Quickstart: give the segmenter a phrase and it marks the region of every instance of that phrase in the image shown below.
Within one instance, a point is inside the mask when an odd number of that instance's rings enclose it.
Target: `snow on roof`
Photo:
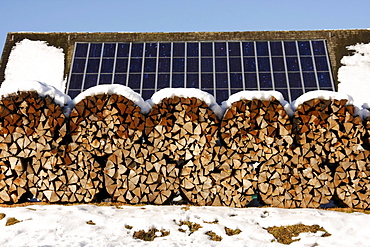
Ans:
[[[46,41],[33,41],[25,39],[20,42],[16,43],[11,52],[6,67],[4,77],[5,75],[5,80],[2,84],[12,84],[16,82],[25,81],[36,80],[55,87],[56,88],[61,91],[65,91],[65,81],[63,80],[64,72],[64,54],[62,49],[47,45]]]
[[[23,91],[35,91],[42,97],[46,97],[47,95],[54,99],[55,103],[56,103],[63,107],[69,105],[71,101],[71,98],[67,95],[60,91],[56,88],[54,87],[41,82],[35,81],[15,81],[11,83],[3,83],[1,86],[0,90],[0,94],[3,98],[11,94]]]
[[[284,100],[283,96],[280,92],[276,91],[241,91],[230,96],[228,100],[223,102],[222,101],[222,106],[221,106],[224,111],[225,112],[233,103],[244,99],[247,100],[251,100],[255,99],[262,100],[272,100],[272,96],[273,97],[280,102],[283,106],[288,115],[293,115],[293,111],[291,109],[290,104],[286,101]]]
[[[338,71],[338,81],[340,82],[338,85],[338,91],[352,95],[354,99],[354,104],[359,107],[368,108],[370,101],[369,93],[370,89],[370,43],[368,44],[359,44],[348,46],[347,49],[355,52],[350,56],[344,56],[341,60],[342,65]]]
[[[92,87],[81,93],[73,99],[73,106],[85,98],[89,96],[92,96],[102,94],[114,94],[121,95],[134,102],[134,104],[140,107],[141,108],[141,112],[144,114],[148,113],[151,109],[151,107],[149,103],[144,101],[142,97],[137,93],[135,92],[130,88],[129,87],[117,84],[112,84],[110,85],[100,85]]]
[[[220,118],[222,117],[222,110],[212,95],[199,89],[191,88],[166,88],[158,91],[152,95],[151,99],[150,99],[146,101],[152,105],[160,103],[163,99],[167,98],[176,97],[174,96],[188,98],[194,97],[199,99],[206,103],[213,112]]]

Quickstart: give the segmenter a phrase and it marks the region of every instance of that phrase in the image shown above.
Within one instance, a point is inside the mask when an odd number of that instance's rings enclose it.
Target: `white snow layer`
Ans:
[[[60,91],[56,88],[52,86],[44,84],[44,83],[36,81],[28,81],[22,80],[24,81],[18,81],[20,82],[15,81],[12,83],[7,84],[3,84],[0,89],[0,96],[5,97],[11,94],[16,93],[22,91],[35,91],[42,97],[46,97],[47,95],[54,99],[55,103],[56,103],[63,107],[69,105],[71,101],[71,98],[67,95]]]
[[[283,106],[288,115],[293,115],[290,105],[287,101],[284,100],[283,96],[280,92],[276,91],[241,91],[231,95],[227,101],[222,102],[222,108],[226,113],[226,111],[233,103],[244,99],[247,100],[259,99],[260,100],[272,100],[272,96],[273,97],[280,102]]]
[[[113,206],[77,205],[72,206],[54,205],[31,205],[24,207],[1,207],[0,212],[6,215],[4,219],[0,220],[0,240],[1,246],[133,246],[202,246],[231,246],[270,247],[287,246],[277,242],[264,228],[274,226],[284,226],[298,224],[312,225],[317,224],[321,226],[332,235],[328,237],[321,237],[322,233],[307,233],[299,235],[300,240],[289,245],[291,247],[310,246],[326,247],[331,246],[341,247],[356,246],[369,246],[370,236],[367,231],[370,227],[370,215],[362,213],[346,213],[314,209],[247,208],[179,206],[122,206],[118,208]],[[151,227],[171,232],[168,236],[155,238],[152,242],[132,238],[135,231],[143,230],[148,231]],[[179,221],[188,221],[200,224],[202,228],[192,234],[186,226],[179,227]],[[223,238],[220,242],[212,241],[205,233],[211,230]],[[232,236],[226,235],[224,227],[241,230],[240,234]],[[9,226],[5,226],[6,221],[13,217],[22,222]],[[86,224],[91,220],[95,225]],[[180,228],[186,232],[179,232]],[[209,223],[219,221],[215,224]],[[133,229],[128,229],[130,225]]]
[[[5,71],[5,80],[2,84],[8,85],[13,83],[34,80],[53,86],[64,93],[65,90],[65,81],[63,80],[64,68],[64,55],[63,50],[52,46],[48,46],[45,41],[33,41],[25,39],[15,45],[10,53]]]
[[[151,110],[151,106],[148,102],[144,101],[140,94],[139,94],[135,92],[130,88],[129,87],[117,84],[112,84],[110,85],[100,85],[92,87],[83,92],[76,96],[77,97],[73,99],[73,105],[77,104],[79,102],[88,96],[92,96],[102,94],[114,94],[121,95],[134,102],[134,104],[140,107],[143,114],[147,113]]]
[[[191,88],[166,88],[160,90],[153,94],[151,98],[151,99],[147,101],[152,105],[160,103],[163,99],[177,96],[180,97],[189,98],[194,97],[199,99],[206,103],[213,112],[220,118],[221,118],[223,113],[221,108],[217,103],[213,95],[199,89]]]
[[[348,46],[347,49],[355,52],[350,56],[344,56],[341,60],[342,65],[338,71],[338,81],[340,82],[338,85],[338,91],[346,93],[352,95],[354,99],[354,104],[360,107],[369,108],[370,98],[369,94],[370,90],[370,43],[368,44],[359,44]]]

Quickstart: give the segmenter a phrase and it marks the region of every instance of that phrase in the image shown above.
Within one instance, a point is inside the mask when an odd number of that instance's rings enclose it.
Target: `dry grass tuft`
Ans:
[[[310,232],[315,233],[318,231],[322,231],[326,233],[322,236],[324,237],[331,236],[324,228],[318,225],[314,225],[310,226],[302,224],[298,224],[296,225],[282,226],[278,227],[276,226],[267,228],[263,228],[265,229],[276,238],[279,243],[286,244],[290,244],[295,241],[299,241],[301,239],[297,239],[293,240],[292,238],[297,236],[301,233],[306,232]]]
[[[87,224],[92,225],[96,225],[96,223],[95,223],[91,220],[90,220],[86,222]]]
[[[129,230],[131,230],[133,227],[134,226],[126,225],[125,224],[125,228]]]
[[[203,227],[200,224],[188,221],[180,221],[179,227],[180,226],[187,225],[189,229],[189,230],[191,233],[189,235]],[[180,232],[184,232],[186,231],[181,228],[179,230]]]
[[[170,233],[170,231],[162,230],[159,231],[159,230],[155,228],[150,228],[148,232],[143,231],[145,230],[136,231],[134,232],[133,237],[136,239],[140,239],[144,241],[152,241],[157,237],[164,237],[169,235]],[[158,231],[161,235],[157,234]]]
[[[6,223],[6,226],[9,226],[22,222],[17,219],[13,217],[11,218],[9,218]]]
[[[210,236],[210,240],[215,241],[221,241],[222,239],[222,237],[217,235],[217,234],[212,231],[209,231],[205,233],[206,235]]]
[[[0,213],[0,220],[4,219],[6,216],[6,214],[2,213]]]
[[[242,231],[239,229],[234,229],[236,230],[229,228],[226,227],[224,228],[227,235],[230,236],[237,235],[241,233]]]

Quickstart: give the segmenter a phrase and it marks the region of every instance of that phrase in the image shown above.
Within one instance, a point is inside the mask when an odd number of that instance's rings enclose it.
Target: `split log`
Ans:
[[[293,142],[292,133],[292,125],[289,117],[281,103],[272,96],[271,100],[261,100],[257,99],[249,100],[244,99],[233,103],[226,112],[222,120],[220,129],[221,137],[226,146],[230,148],[246,155],[254,162],[263,162],[270,159],[272,156],[277,155],[283,152],[291,146]]]
[[[333,176],[330,167],[322,163],[319,163],[313,159],[301,158],[300,157],[299,153],[302,153],[299,147],[292,152],[295,157],[288,161],[279,160],[281,161],[267,162],[259,166],[258,179],[258,188],[261,199],[264,203],[275,207],[288,208],[294,208],[298,207],[305,208],[318,208],[320,205],[329,203],[333,196],[335,191]]]
[[[25,91],[12,94],[2,98],[0,101],[0,157],[10,157],[27,158],[39,156],[44,152],[49,152],[57,148],[63,141],[67,132],[65,118],[61,105],[55,103],[53,99],[49,96],[41,97],[37,92],[31,91]]]
[[[171,98],[165,98],[159,103],[153,106],[146,119],[145,132],[148,142],[166,155],[171,159],[175,161],[186,160],[190,160],[195,156],[201,153],[202,149],[213,147],[216,143],[218,139],[218,127],[219,121],[215,113],[211,111],[206,103],[197,98],[185,98],[176,96]]]
[[[223,147],[217,146],[211,149],[206,149],[194,159],[186,162],[184,165],[180,175],[180,188],[182,193],[190,203],[197,205],[229,206],[236,207],[245,207],[256,193],[257,181],[256,172],[251,164],[249,159],[245,156],[237,153],[233,150]]]
[[[17,203],[20,199],[27,191],[26,165],[25,161],[23,159],[15,157],[8,157],[0,159],[0,203]]]
[[[336,188],[336,192],[339,199],[350,208],[366,209],[370,209],[370,151],[364,150],[359,150],[356,154],[352,154],[341,161],[335,172],[334,181]]]
[[[77,144],[73,143],[61,148],[59,153],[50,154],[49,156],[45,156],[40,159],[35,158],[27,165],[27,173],[28,189],[34,197],[42,201],[49,202],[74,203],[90,202],[96,200],[103,187],[103,176],[102,167],[89,152],[82,150]]]
[[[113,201],[135,204],[140,203],[156,204],[160,205],[169,203],[179,188],[179,168],[177,163],[169,161],[164,156],[162,152],[151,146],[145,145],[134,144],[130,151],[124,149],[118,150],[108,157],[107,163],[104,170],[105,186],[108,193],[112,198]]]
[[[314,152],[320,156],[325,157],[325,162],[334,164],[341,161],[356,151],[362,143],[363,136],[365,131],[360,117],[355,115],[355,109],[353,105],[346,105],[348,100],[333,100],[311,99],[298,106],[293,119],[293,130],[295,134],[297,145],[304,145],[309,144],[308,150]]]
[[[140,111],[140,107],[135,105],[132,101],[121,95],[113,94],[99,94],[101,95],[88,96],[75,105],[70,115],[70,134],[73,142],[77,143],[85,150],[96,156],[102,156],[109,155],[117,150],[122,149],[130,150],[131,146],[136,143],[141,141],[145,123],[145,117]]]

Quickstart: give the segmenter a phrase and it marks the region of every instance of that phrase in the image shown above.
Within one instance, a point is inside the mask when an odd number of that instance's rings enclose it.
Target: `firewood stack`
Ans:
[[[340,162],[335,172],[334,181],[338,198],[345,204],[349,207],[353,208],[364,209],[370,209],[370,151],[366,150],[358,150],[357,154],[352,154],[347,157]]]
[[[293,119],[294,131],[297,144],[302,146],[306,149],[311,151],[322,157],[325,157],[324,162],[333,164],[341,161],[356,151],[362,143],[363,136],[365,131],[360,117],[355,115],[355,108],[351,105],[346,105],[347,100],[335,100],[311,99],[299,105],[294,115]]]
[[[104,156],[109,155],[120,149],[130,150],[133,144],[141,141],[145,123],[145,117],[140,111],[140,107],[135,105],[132,101],[121,95],[113,94],[98,94],[100,95],[88,96],[75,105],[70,115],[70,133],[72,140],[85,150],[96,156]]]
[[[26,170],[26,163],[24,159],[15,157],[6,157],[0,159],[0,203],[17,203],[20,199],[26,192],[27,179]]]
[[[58,104],[49,96],[40,96],[36,91],[22,91],[2,97],[0,101],[0,161],[1,167],[0,178],[0,201],[7,202],[16,202],[28,191],[27,180],[27,167],[32,159],[38,160],[39,164],[46,161],[42,157],[47,157],[54,153],[63,142],[67,132],[66,125],[66,118],[63,112],[63,108]]]
[[[78,202],[90,202],[98,198],[98,194],[102,191],[103,185],[103,171],[102,166],[88,151],[81,149],[76,143],[72,143],[61,148],[59,152],[48,157],[44,157],[40,160],[35,158],[30,163],[27,168],[28,189],[34,197],[42,201],[51,202],[71,203]]]
[[[256,194],[257,180],[256,172],[253,166],[249,164],[250,160],[246,157],[233,150],[223,147],[217,146],[213,148],[206,149],[192,160],[187,161],[184,165],[180,175],[180,188],[187,201],[196,205],[230,206],[235,207],[244,207],[252,200],[252,196]]]
[[[107,163],[104,170],[105,186],[108,193],[112,198],[113,201],[135,204],[139,203],[164,204],[169,203],[179,188],[179,168],[176,163],[164,158],[163,152],[159,151],[154,147],[144,144],[143,145],[135,144],[130,151],[123,149],[118,150],[108,157]]]
[[[289,160],[280,160],[265,162],[259,167],[258,178],[258,183],[259,195],[264,203],[275,207],[290,208],[300,207],[303,208],[316,208],[323,204],[327,204],[334,195],[335,190],[332,173],[331,169],[327,166],[306,157],[302,156],[302,151],[300,146],[289,151],[293,158]]]
[[[263,162],[271,159],[274,155],[279,155],[291,146],[293,142],[292,133],[292,125],[290,119],[283,106],[277,99],[271,96],[271,100],[262,100],[256,99],[248,100],[244,99],[234,102],[227,110],[222,120],[220,129],[221,137],[227,147],[238,152],[249,156],[250,160],[254,162]]]
[[[22,158],[39,157],[43,156],[44,152],[49,152],[57,148],[62,142],[66,134],[66,125],[62,107],[54,102],[54,100],[48,96],[40,97],[38,93],[33,91],[27,91],[25,92],[20,92],[4,97],[0,100],[0,133],[1,157],[15,157]]]
[[[219,121],[214,112],[212,112],[206,103],[199,99],[191,96],[191,98],[174,96],[169,98],[162,99],[159,103],[153,106],[146,119],[145,133],[147,137],[148,142],[166,155],[170,159],[174,161],[190,160],[195,156],[199,154],[206,148],[213,147],[216,143],[218,139],[218,127]]]

